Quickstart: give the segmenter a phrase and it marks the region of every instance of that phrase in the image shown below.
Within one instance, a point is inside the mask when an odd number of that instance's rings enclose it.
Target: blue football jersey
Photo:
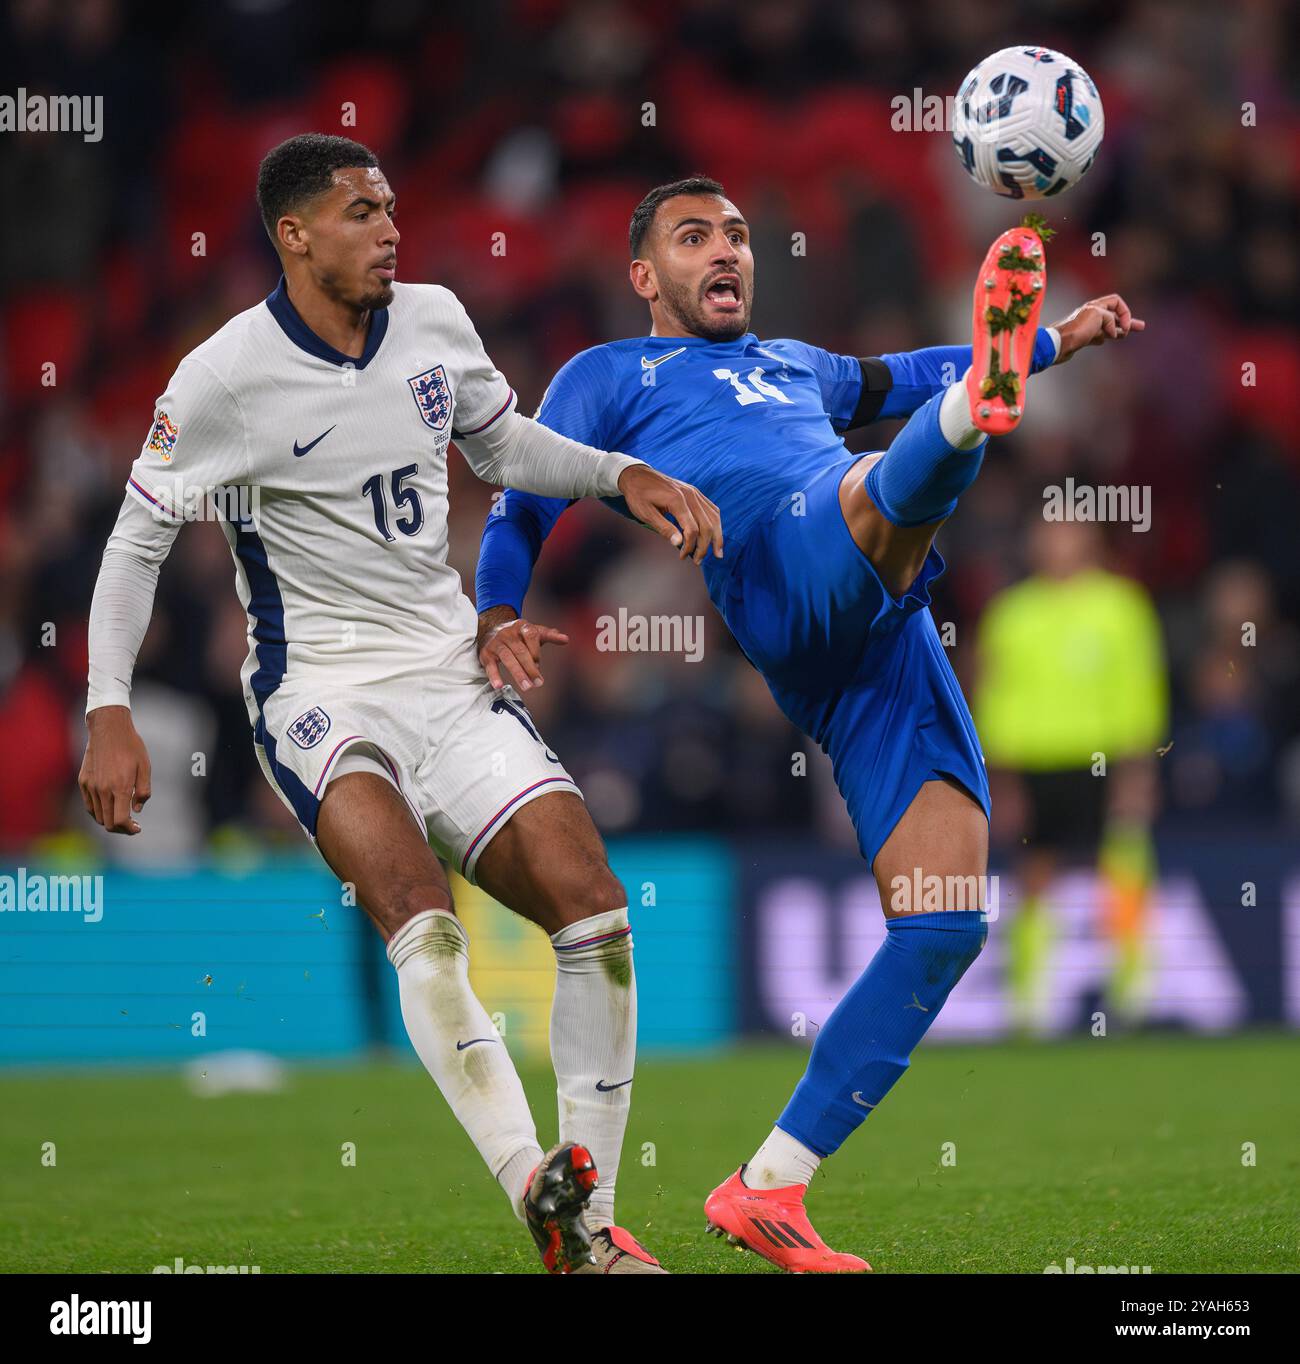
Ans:
[[[727,557],[722,562],[709,555],[702,565],[713,600],[753,527],[781,512],[823,469],[846,456],[841,434],[852,424],[862,396],[863,362],[793,339],[761,340],[750,332],[733,341],[715,342],[696,337],[640,337],[604,344],[579,353],[557,373],[545,395],[536,417],[558,433],[597,447],[635,455],[662,472],[696,486],[721,509]],[[540,546],[569,502],[510,490],[499,499],[485,526],[476,581],[478,610],[505,603],[520,611]],[[939,347],[883,356],[876,363],[886,378],[868,415],[872,418],[906,417],[962,374],[971,361],[970,347]],[[1046,329],[1039,330],[1034,355],[1035,372],[1053,363],[1057,346]]]
[[[793,340],[760,341],[749,333],[733,342],[649,337],[598,346],[575,357],[557,375],[539,408],[539,420],[568,437],[633,455],[705,492],[721,509],[727,557],[702,561],[710,596],[787,717],[826,750],[869,865],[921,785],[939,775],[957,781],[988,812],[989,790],[974,726],[928,609],[929,585],[945,566],[933,547],[915,583],[899,598],[891,596],[847,529],[838,501],[839,482],[853,462],[840,433],[872,419],[912,415],[961,376],[972,361],[968,347],[942,347],[860,361]],[[508,490],[487,520],[477,575],[478,608],[522,607],[535,559],[567,502]],[[1033,370],[1053,364],[1058,347],[1049,330],[1039,331]],[[781,515],[798,497],[797,515]]]
[[[863,373],[858,360],[792,340],[762,341],[748,333],[734,341],[717,343],[701,338],[633,338],[596,347],[576,355],[556,374],[537,413],[538,419],[556,432],[595,446],[635,455],[667,475],[692,483],[721,508],[728,553],[739,548],[755,523],[781,511],[817,471],[845,453],[841,436],[858,403]],[[487,524],[484,540],[485,575],[478,582],[479,610],[513,596],[519,585],[495,580],[494,525],[526,518],[529,535],[539,530],[538,546],[568,502],[508,491]],[[705,562],[706,577],[726,572],[726,562],[709,557]]]

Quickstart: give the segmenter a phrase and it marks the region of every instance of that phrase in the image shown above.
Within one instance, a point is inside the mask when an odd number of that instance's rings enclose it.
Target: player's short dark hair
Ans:
[[[718,181],[703,175],[695,175],[656,187],[645,196],[634,211],[629,225],[629,242],[632,259],[638,257],[660,206],[669,199],[683,195],[714,195],[725,198],[725,191]]]
[[[293,136],[270,150],[260,163],[257,182],[257,202],[265,227],[273,242],[276,238],[276,225],[284,214],[294,212],[311,199],[329,190],[333,186],[332,174],[339,169],[378,167],[379,162],[374,152],[362,144],[342,136],[314,133]]]

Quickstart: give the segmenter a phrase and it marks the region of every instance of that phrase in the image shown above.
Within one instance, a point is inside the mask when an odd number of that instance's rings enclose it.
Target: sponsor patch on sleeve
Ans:
[[[173,422],[165,411],[159,411],[146,444],[146,448],[161,455],[163,462],[170,462],[178,433],[178,426]]]

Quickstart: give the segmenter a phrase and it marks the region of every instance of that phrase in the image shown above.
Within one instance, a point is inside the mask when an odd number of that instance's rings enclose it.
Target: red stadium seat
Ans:
[[[53,365],[54,388],[72,383],[86,353],[90,330],[85,298],[71,291],[43,288],[16,296],[6,306],[4,316],[5,388],[12,400],[18,403],[50,391],[51,385],[43,381],[48,363]]]

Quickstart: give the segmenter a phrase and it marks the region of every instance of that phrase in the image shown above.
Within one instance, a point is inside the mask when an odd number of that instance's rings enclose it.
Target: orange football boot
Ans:
[[[803,1206],[805,1186],[799,1184],[775,1189],[751,1189],[743,1183],[744,1166],[713,1191],[705,1202],[706,1230],[763,1257],[778,1267],[796,1273],[855,1273],[871,1271],[870,1264],[855,1255],[831,1251],[812,1227]]]
[[[1024,412],[1025,382],[1031,366],[1039,316],[1046,290],[1044,238],[1053,234],[1040,219],[1031,214],[1022,225],[1002,233],[989,249],[974,288],[972,366],[965,380],[973,425],[991,435],[1004,435],[1016,428]]]

